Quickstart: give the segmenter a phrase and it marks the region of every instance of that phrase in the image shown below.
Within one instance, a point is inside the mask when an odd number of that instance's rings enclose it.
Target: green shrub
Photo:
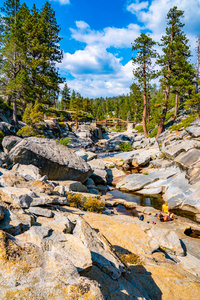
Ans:
[[[32,126],[26,125],[26,126],[21,128],[21,129],[18,130],[17,135],[21,137],[28,137],[32,136],[45,138],[45,137],[42,131],[38,129],[33,128]]]
[[[59,118],[60,122],[63,122],[65,119],[64,115],[62,114],[64,113],[61,113]]]
[[[66,123],[62,122],[59,122],[59,126],[63,128],[66,126]]]
[[[44,110],[44,112],[47,117],[51,117],[55,118],[59,117],[61,122],[62,121],[64,120],[64,116],[65,117],[69,118],[70,114],[66,111],[60,110],[58,110],[52,107],[49,108]]]
[[[132,151],[133,149],[130,143],[131,142],[122,142],[121,144],[120,142],[119,149],[124,152]]]
[[[156,137],[158,129],[158,127],[157,127],[147,136],[151,138]]]
[[[123,128],[125,127],[123,126],[117,126],[115,127],[111,127],[110,130],[114,132],[124,132],[127,130]]]
[[[105,206],[104,202],[96,198],[89,197],[85,200],[84,205],[84,209],[91,212],[95,212],[102,213]]]
[[[172,111],[167,113],[165,119],[165,125],[169,120],[169,119],[174,117],[174,110]]]
[[[64,145],[64,146],[68,147],[71,141],[69,137],[64,138],[59,140],[60,144]]]
[[[67,198],[69,202],[70,207],[74,207],[79,208],[83,207],[82,199],[82,195],[80,194],[76,194],[72,195],[69,193],[67,193]]]
[[[131,264],[138,265],[142,265],[143,263],[143,262],[138,255],[134,254],[135,253],[130,253],[126,254],[118,253],[118,254],[122,260],[123,261],[126,263]]]
[[[139,125],[134,128],[135,129],[139,132],[143,132],[143,125]]]
[[[184,128],[184,129],[190,125],[195,119],[197,116],[197,114],[191,114],[193,115],[189,116],[185,119],[184,119],[178,124],[173,125],[170,127],[171,131],[173,131],[181,129],[183,126]]]
[[[103,210],[105,206],[104,202],[102,201],[97,197],[97,198],[89,196],[88,198],[82,196],[82,194],[75,194],[73,195],[68,192],[67,194],[67,198],[69,202],[70,207],[75,207],[84,210],[92,212],[95,212],[102,213]]]
[[[181,124],[177,124],[173,125],[170,127],[171,131],[175,131],[180,129],[183,128],[182,124],[180,123]]]

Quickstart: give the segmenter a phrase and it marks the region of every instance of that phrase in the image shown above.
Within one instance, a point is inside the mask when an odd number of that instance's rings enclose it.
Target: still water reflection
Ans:
[[[123,199],[130,202],[135,202],[140,205],[143,206],[150,206],[155,208],[161,210],[162,206],[162,205],[164,202],[162,198],[162,196],[154,197],[146,197],[132,193],[128,193],[117,190],[113,190],[113,191],[108,192],[112,194],[114,198],[118,198]]]

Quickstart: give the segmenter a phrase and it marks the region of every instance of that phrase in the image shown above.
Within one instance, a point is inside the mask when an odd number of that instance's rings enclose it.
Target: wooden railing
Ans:
[[[117,118],[109,118],[105,119],[101,121],[98,121],[98,119],[96,123],[97,125],[112,126],[116,126],[114,125],[121,126],[126,125],[130,122]]]

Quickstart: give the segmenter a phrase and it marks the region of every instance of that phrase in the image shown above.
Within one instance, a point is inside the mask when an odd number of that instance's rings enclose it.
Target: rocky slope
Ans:
[[[50,139],[31,138],[23,139],[11,135],[3,139],[4,152],[0,155],[1,169],[0,167],[0,299],[130,299],[199,299],[200,289],[200,257],[199,253],[200,239],[189,236],[184,233],[200,233],[200,226],[196,223],[180,217],[174,221],[162,224],[154,215],[159,212],[151,207],[143,207],[136,203],[128,202],[123,199],[115,199],[108,194],[101,197],[106,206],[102,215],[78,210],[69,206],[69,195],[79,192],[86,197],[97,195],[110,189],[109,185],[114,185],[121,190],[152,196],[162,195],[169,205],[170,209],[176,209],[192,213],[196,221],[200,221],[200,175],[199,171],[200,157],[200,123],[197,119],[190,127],[178,132],[165,131],[158,139],[147,138],[131,129],[126,132],[101,140],[101,143],[113,150],[118,148],[120,141],[130,141],[134,147],[133,151],[99,159],[95,154],[85,150],[73,151]],[[144,214],[144,221],[139,221],[136,217],[119,214],[115,208],[119,204]],[[85,139],[89,129],[85,127],[81,142]],[[77,137],[74,146],[81,145]]]

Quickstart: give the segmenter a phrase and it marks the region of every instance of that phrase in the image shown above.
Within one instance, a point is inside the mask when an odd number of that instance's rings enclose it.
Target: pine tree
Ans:
[[[192,65],[189,60],[190,56],[191,56],[188,44],[188,39],[187,39],[185,34],[181,31],[174,46],[174,64],[172,68],[172,92],[176,94],[175,109],[174,116],[176,119],[177,115],[179,100],[179,98],[182,94],[182,96],[187,92],[192,90],[195,82],[194,80],[195,76],[195,71]]]
[[[62,108],[60,109],[65,109],[63,110],[69,109],[70,105],[70,87],[69,89],[67,84],[66,82],[62,91],[61,106]]]
[[[38,10],[34,4],[31,12],[31,16],[25,25],[25,29],[27,34],[27,40],[30,41],[27,46],[28,57],[30,58],[28,64],[28,69],[30,70],[30,74],[32,87],[32,99],[36,94],[38,101],[46,103],[49,98],[45,96],[51,91],[57,93],[58,93],[59,89],[59,85],[63,80],[59,75],[58,71],[55,65],[57,62],[61,62],[63,56],[59,44],[60,39],[58,33],[59,35],[59,27],[57,24],[55,17],[55,13],[47,1],[41,11]]]
[[[71,95],[70,106],[70,110],[73,110],[75,98],[76,98],[76,94],[74,90],[73,90]]]
[[[76,96],[73,102],[72,110],[75,111],[72,115],[72,118],[76,120],[76,130],[78,130],[78,120],[81,120],[83,117],[82,110],[82,106],[83,100],[80,94],[81,93],[76,93]]]
[[[1,24],[0,52],[1,60],[1,89],[5,95],[6,95],[12,100],[13,104],[13,120],[16,125],[17,123],[17,102],[19,95],[17,94],[17,90],[20,83],[20,78],[19,76],[21,69],[23,57],[22,56],[22,49],[20,41],[19,32],[20,30],[19,25],[19,20],[17,14],[20,8],[20,4],[19,0],[7,0],[1,10],[3,14],[2,14],[0,22]]]
[[[134,75],[143,86],[143,120],[142,118],[143,130],[146,137],[148,134],[146,126],[147,108],[147,86],[149,82],[153,77],[152,64],[152,58],[154,58],[157,56],[156,52],[153,48],[153,47],[156,43],[147,35],[143,33],[141,33],[141,35],[136,39],[135,40],[132,47],[132,50],[137,50],[137,54],[135,58],[133,60],[133,64],[138,66],[135,71],[133,71]]]
[[[91,106],[89,98],[84,98],[83,101],[83,111],[86,112],[91,113]]]
[[[136,123],[141,122],[142,118],[143,104],[142,93],[139,86],[135,83],[133,83],[130,87],[131,91],[130,96],[130,101],[132,116],[132,118]]]
[[[20,6],[19,0],[7,0],[2,9],[3,15],[1,16],[0,57],[0,65],[1,71],[0,86],[3,94],[7,96],[13,103],[13,120],[17,124],[17,104],[22,103],[24,108],[26,103],[34,103],[37,98],[42,103],[53,104],[52,100],[53,96],[58,94],[59,90],[59,85],[63,80],[59,75],[58,70],[55,64],[61,61],[62,57],[62,52],[59,45],[59,27],[56,22],[55,15],[48,1],[40,11],[35,7],[30,11],[28,7],[24,4]]]
[[[158,127],[157,137],[162,133],[164,125],[166,115],[168,107],[168,103],[170,94],[170,89],[172,86],[177,94],[181,91],[184,86],[188,85],[191,78],[191,66],[187,60],[190,54],[189,49],[187,45],[187,40],[182,30],[184,24],[179,20],[184,16],[184,12],[180,10],[179,11],[175,5],[174,7],[170,9],[167,15],[167,20],[166,34],[161,38],[162,43],[161,43],[163,54],[158,60],[158,62],[162,68],[161,73],[162,77],[161,82],[162,85],[165,90],[165,96],[163,102],[163,107],[161,116],[160,121]],[[183,77],[181,76],[183,71]]]

